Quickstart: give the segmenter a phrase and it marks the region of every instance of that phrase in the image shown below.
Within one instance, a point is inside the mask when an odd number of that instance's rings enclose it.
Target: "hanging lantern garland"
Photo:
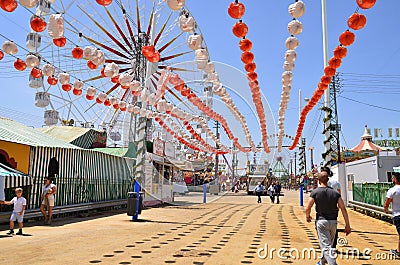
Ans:
[[[244,65],[249,81],[249,86],[252,94],[252,98],[255,105],[256,109],[260,122],[261,131],[262,137],[262,142],[265,152],[267,153],[271,152],[268,146],[268,137],[267,133],[265,112],[261,98],[260,89],[258,82],[258,77],[256,71],[256,65],[254,62],[254,54],[250,51],[252,47],[252,42],[246,38],[248,31],[248,27],[241,19],[245,12],[245,5],[237,0],[231,3],[228,8],[228,13],[231,17],[235,19],[239,19],[239,21],[235,23],[232,29],[233,34],[237,37],[243,39],[239,41],[239,46],[243,53],[242,54],[241,59],[245,66]],[[233,140],[235,145],[239,145],[237,137]]]
[[[353,44],[355,40],[355,34],[348,29],[339,36],[339,44],[334,50],[334,55],[329,59],[328,64],[324,69],[324,74],[321,78],[317,88],[308,102],[304,107],[301,112],[298,126],[294,140],[292,144],[289,148],[291,150],[295,149],[301,136],[307,116],[311,109],[316,105],[323,95],[325,90],[327,89],[331,81],[332,77],[336,74],[336,70],[340,67],[341,61],[347,54],[347,50],[346,46],[349,46]],[[364,15],[358,13],[358,7],[356,12],[349,17],[347,21],[348,27],[354,30],[358,30],[363,28],[366,23],[366,19]],[[357,3],[360,8],[367,9],[371,7],[375,4],[376,0],[357,0]]]
[[[278,114],[278,137],[277,146],[278,152],[282,152],[282,145],[283,137],[285,134],[284,126],[285,114],[290,97],[291,86],[292,82],[292,71],[294,68],[294,63],[296,59],[296,52],[295,50],[298,46],[299,42],[295,35],[299,35],[303,31],[303,26],[301,22],[296,19],[304,15],[305,11],[305,6],[303,2],[296,0],[296,2],[292,4],[288,7],[288,13],[292,16],[293,20],[288,24],[288,29],[290,36],[286,40],[286,46],[287,50],[285,54],[285,60],[283,65],[284,71],[282,74],[282,88],[281,97]]]

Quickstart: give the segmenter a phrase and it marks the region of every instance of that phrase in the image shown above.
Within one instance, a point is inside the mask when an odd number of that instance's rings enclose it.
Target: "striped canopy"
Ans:
[[[4,178],[4,188],[13,188],[32,185],[32,177],[16,170],[6,166],[0,163],[0,178]]]

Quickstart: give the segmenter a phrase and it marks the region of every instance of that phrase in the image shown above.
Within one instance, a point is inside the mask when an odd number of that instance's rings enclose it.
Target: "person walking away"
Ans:
[[[45,177],[44,179],[45,183],[42,190],[43,190],[41,197],[41,203],[40,210],[44,218],[44,223],[47,224],[51,224],[52,216],[52,210],[55,204],[55,195],[57,191],[57,189],[56,185],[52,183],[52,181],[50,177]],[[48,212],[46,215],[46,210],[44,209],[46,207]]]
[[[275,200],[274,195],[274,191],[275,191],[274,187],[274,183],[271,183],[267,190],[272,204],[273,203],[274,203]]]
[[[329,179],[327,185],[340,194],[341,194],[341,186],[339,182],[338,181],[331,178],[333,175],[329,167],[322,167],[321,170],[321,172],[324,171],[328,174]],[[336,230],[335,238],[332,245],[333,248],[336,248],[337,244],[338,236],[338,230]]]
[[[23,230],[23,222],[24,212],[26,208],[26,199],[22,196],[23,192],[22,188],[16,188],[15,191],[16,197],[15,197],[10,201],[3,201],[0,203],[8,205],[14,204],[13,209],[10,219],[10,229],[8,233],[6,234],[10,235],[14,234],[14,222],[17,221],[18,223],[19,231],[15,234],[19,235],[23,235],[22,228]]]
[[[281,191],[282,187],[281,189],[281,183],[280,185],[279,181],[276,181],[274,188],[274,193],[277,199],[275,200],[277,200],[277,204],[281,203],[280,202],[280,198],[279,198]]]
[[[315,224],[322,253],[321,259],[316,265],[323,265],[327,264],[332,265],[337,265],[336,260],[336,250],[332,246],[337,227],[337,218],[339,209],[341,210],[345,223],[345,227],[344,231],[347,235],[351,233],[350,224],[348,214],[340,194],[327,186],[328,179],[328,175],[326,171],[323,171],[318,175],[318,179],[320,186],[312,191],[306,207],[306,221],[310,223],[312,219],[310,214],[312,206],[316,203],[316,219]]]
[[[256,194],[258,197],[257,203],[261,203],[262,202],[261,200],[261,196],[264,190],[264,188],[262,184],[260,183],[262,182],[258,182],[257,185],[254,190]]]
[[[394,185],[394,187],[390,188],[387,192],[386,196],[386,200],[384,206],[384,210],[387,214],[389,211],[389,207],[392,202],[392,212],[394,225],[396,226],[397,232],[399,236],[398,241],[397,249],[396,250],[392,249],[391,251],[396,257],[400,257],[400,173],[396,172],[392,174],[392,181]]]

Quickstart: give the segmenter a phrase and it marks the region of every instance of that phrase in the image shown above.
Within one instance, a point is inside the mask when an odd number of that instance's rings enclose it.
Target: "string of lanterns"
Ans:
[[[321,78],[315,91],[310,99],[304,107],[301,112],[299,122],[296,133],[295,138],[292,144],[289,148],[291,150],[295,149],[301,136],[307,116],[310,111],[317,103],[319,101],[331,82],[332,76],[336,75],[336,70],[340,67],[342,60],[347,54],[347,47],[353,44],[355,40],[355,34],[349,30],[360,30],[365,26],[366,22],[366,17],[356,11],[348,18],[347,23],[349,28],[339,36],[339,44],[334,50],[334,55],[329,59],[328,64],[324,69],[324,74]],[[376,0],[356,0],[358,7],[364,9],[368,9],[372,7],[376,2]]]
[[[252,94],[252,98],[255,105],[256,109],[260,122],[260,126],[262,137],[262,142],[265,152],[269,154],[270,150],[268,144],[268,137],[267,133],[265,112],[261,98],[260,92],[260,88],[258,84],[258,76],[256,72],[256,65],[254,61],[254,54],[250,51],[252,47],[252,42],[246,38],[248,31],[248,27],[241,19],[245,12],[245,7],[243,3],[240,3],[236,0],[235,2],[231,2],[228,8],[228,13],[231,17],[235,19],[239,19],[239,21],[235,23],[232,29],[233,34],[237,37],[242,39],[239,42],[239,47],[242,51],[241,60],[244,64],[244,67],[247,73],[247,76],[249,80],[249,86]],[[237,140],[233,142],[237,142]]]
[[[283,65],[284,71],[282,74],[282,88],[281,97],[278,114],[278,139],[277,146],[278,152],[282,152],[282,141],[285,134],[284,126],[285,114],[290,97],[291,88],[294,65],[296,58],[296,53],[295,49],[298,47],[299,43],[298,39],[295,36],[300,34],[303,30],[303,26],[301,22],[296,20],[305,14],[305,6],[303,2],[296,0],[294,4],[289,5],[288,10],[289,14],[292,16],[293,20],[288,23],[288,30],[290,35],[285,42],[287,50],[285,53],[285,60]]]

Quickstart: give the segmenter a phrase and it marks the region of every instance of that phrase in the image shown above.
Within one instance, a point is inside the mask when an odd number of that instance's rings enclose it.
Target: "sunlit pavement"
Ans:
[[[0,264],[289,264],[315,264],[319,255],[318,241],[313,223],[305,222],[304,207],[299,206],[299,191],[285,191],[285,196],[281,198],[281,204],[271,204],[268,197],[263,197],[262,204],[257,204],[256,196],[249,196],[242,192],[236,194],[229,192],[223,196],[207,195],[207,203],[203,205],[203,193],[193,193],[175,198],[176,205],[147,209],[143,211],[138,222],[130,222],[131,218],[124,213],[111,212],[83,218],[73,218],[55,219],[51,226],[45,226],[38,222],[26,223],[25,236],[6,236],[7,226],[1,224],[0,241]],[[393,225],[368,217],[349,209],[350,219],[354,232],[346,238],[341,240],[342,246],[338,247],[338,264],[393,264],[399,261],[390,260],[389,250],[396,247],[398,237]],[[340,219],[339,229],[344,227],[342,219]],[[344,237],[344,233],[339,233],[339,237]]]

